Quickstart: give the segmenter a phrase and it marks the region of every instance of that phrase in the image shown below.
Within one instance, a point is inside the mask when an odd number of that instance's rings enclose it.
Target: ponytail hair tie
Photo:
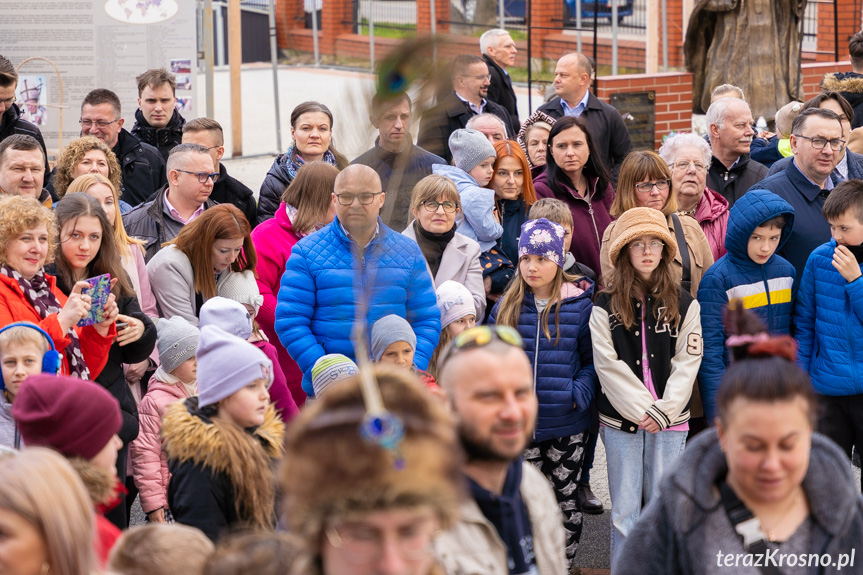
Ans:
[[[726,346],[730,348],[764,342],[770,339],[769,335],[765,332],[755,334],[750,334],[732,335],[727,338],[726,342]]]

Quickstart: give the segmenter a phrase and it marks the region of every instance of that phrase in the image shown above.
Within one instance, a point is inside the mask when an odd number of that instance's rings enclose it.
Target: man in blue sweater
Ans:
[[[417,243],[384,225],[379,216],[386,195],[376,172],[368,166],[350,165],[336,177],[334,197],[336,216],[334,221],[319,231],[303,238],[294,246],[282,278],[275,315],[275,329],[282,343],[304,372],[303,389],[312,398],[311,370],[317,360],[327,354],[340,353],[352,359],[357,358],[352,338],[356,320],[364,323],[367,349],[369,328],[380,318],[392,314],[406,318],[417,337],[414,362],[418,369],[425,370],[439,339],[441,323],[434,287],[421,251]],[[359,318],[356,305],[364,306]]]

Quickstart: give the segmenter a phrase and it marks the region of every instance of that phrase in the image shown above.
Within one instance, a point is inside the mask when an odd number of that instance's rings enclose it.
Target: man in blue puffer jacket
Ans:
[[[711,425],[716,415],[716,395],[728,362],[726,343],[727,334],[724,325],[724,312],[730,300],[740,298],[746,308],[756,312],[773,335],[782,334],[789,335],[796,287],[796,272],[794,266],[776,253],[792,233],[795,211],[789,203],[770,191],[758,189],[747,192],[731,207],[725,241],[727,253],[705,272],[698,289],[697,299],[701,306],[701,317],[704,345],[704,353],[699,372],[699,385],[706,418]]]
[[[863,451],[863,267],[863,180],[848,180],[837,185],[824,202],[823,215],[830,224],[832,239],[814,250],[808,260],[802,276],[794,318],[799,347],[798,362],[802,368],[808,371],[821,408],[818,430],[837,443],[850,457],[853,446],[859,452]]]
[[[336,217],[333,222],[319,231],[301,239],[294,247],[281,280],[275,316],[275,329],[281,341],[304,373],[303,388],[310,397],[314,396],[310,372],[317,360],[327,354],[339,353],[355,360],[355,353],[351,338],[356,318],[356,303],[365,300],[366,340],[371,326],[381,317],[393,314],[403,317],[410,323],[417,337],[414,365],[425,370],[439,339],[441,324],[434,288],[419,246],[413,241],[385,226],[378,216],[385,198],[379,176],[373,169],[362,165],[351,165],[336,177],[334,198]]]

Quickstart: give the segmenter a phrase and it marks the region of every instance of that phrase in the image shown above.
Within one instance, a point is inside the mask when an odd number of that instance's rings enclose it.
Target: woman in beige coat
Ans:
[[[412,193],[410,212],[414,219],[402,233],[418,243],[425,258],[430,275],[436,288],[446,281],[451,280],[462,284],[471,292],[475,304],[477,323],[484,317],[486,298],[479,256],[481,251],[477,242],[455,231],[455,220],[461,210],[460,197],[454,184],[448,178],[437,175],[429,175],[418,182]]]
[[[621,167],[615,197],[610,209],[611,216],[617,218],[630,209],[636,207],[647,207],[659,210],[667,217],[669,233],[677,239],[678,249],[672,267],[675,276],[693,297],[697,296],[698,285],[704,273],[714,262],[710,245],[699,224],[694,218],[676,214],[677,206],[675,196],[671,193],[671,174],[667,165],[657,153],[641,150],[632,152],[626,157]],[[609,258],[609,244],[616,222],[612,222],[604,232],[600,251],[601,269],[604,284],[613,268]],[[684,239],[686,250],[681,244],[680,237]]]

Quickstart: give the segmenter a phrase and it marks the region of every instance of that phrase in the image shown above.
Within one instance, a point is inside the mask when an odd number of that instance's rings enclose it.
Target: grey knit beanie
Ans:
[[[417,342],[415,333],[407,320],[395,314],[391,314],[380,319],[375,322],[372,328],[371,335],[371,349],[373,360],[378,362],[389,345],[401,341],[408,342],[415,351]]]
[[[455,166],[467,172],[469,172],[484,160],[490,157],[496,158],[496,153],[494,148],[485,135],[476,130],[470,129],[458,129],[450,135],[448,142]]]
[[[198,328],[192,325],[182,317],[175,316],[168,319],[159,319],[156,325],[158,337],[157,346],[162,369],[167,373],[171,373],[184,362],[194,356],[198,346],[200,333]]]
[[[208,325],[201,328],[200,344],[196,353],[198,364],[197,377],[199,393],[199,405],[203,407],[214,404],[232,395],[257,379],[266,379],[269,387],[273,380],[273,365],[271,360],[256,346],[214,325]]]
[[[217,296],[206,301],[201,307],[199,315],[199,325],[202,329],[205,325],[215,325],[236,336],[246,340],[251,336],[253,329],[252,317],[244,305],[235,300]]]

